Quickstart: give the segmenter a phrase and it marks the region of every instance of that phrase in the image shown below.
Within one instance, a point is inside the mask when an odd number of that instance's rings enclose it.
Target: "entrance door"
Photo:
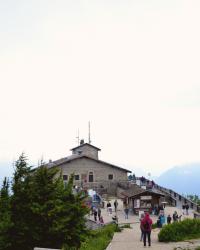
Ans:
[[[93,176],[93,172],[89,172],[89,182],[93,182],[94,180]]]

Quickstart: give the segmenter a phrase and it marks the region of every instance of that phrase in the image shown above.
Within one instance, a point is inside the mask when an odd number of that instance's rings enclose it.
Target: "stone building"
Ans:
[[[104,161],[99,160],[98,153],[100,149],[88,143],[83,143],[78,146],[71,149],[73,155],[54,161],[50,161],[47,165],[49,168],[54,167],[58,167],[61,169],[64,183],[68,181],[71,174],[74,174],[74,185],[84,188],[92,188],[100,193],[104,193],[111,194],[115,195],[117,190],[118,185],[124,186],[128,185],[128,181],[127,174],[132,172],[131,171]]]

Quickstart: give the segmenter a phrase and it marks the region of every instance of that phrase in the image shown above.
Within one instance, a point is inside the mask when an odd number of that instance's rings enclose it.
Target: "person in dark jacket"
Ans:
[[[148,238],[148,245],[151,246],[151,236],[152,224],[152,220],[149,215],[149,213],[145,213],[145,215],[144,219],[142,219],[141,223],[141,227],[143,231],[144,234],[143,237],[144,246],[146,246],[146,238]]]
[[[94,212],[94,219],[96,223],[97,221],[97,209],[95,207]]]
[[[100,221],[101,215],[101,210],[99,206],[97,212],[99,221]]]
[[[174,211],[172,218],[173,216],[173,222],[177,222],[179,217],[176,211]]]
[[[167,224],[170,224],[172,219],[173,218],[169,215],[168,214],[167,220]]]

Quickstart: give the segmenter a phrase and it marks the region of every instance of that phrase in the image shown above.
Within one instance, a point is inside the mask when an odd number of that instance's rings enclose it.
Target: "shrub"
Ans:
[[[200,236],[200,219],[186,219],[180,222],[177,222],[167,225],[164,226],[159,233],[158,236],[159,241],[164,242],[168,242],[173,241],[173,242],[185,240],[190,239],[199,238]]]
[[[153,229],[157,228],[157,223],[153,223],[155,224],[152,224],[152,229]]]
[[[129,228],[131,228],[130,224],[125,224],[119,227],[122,229],[127,228],[131,229]]]
[[[85,242],[82,243],[80,250],[105,250],[108,245],[113,237],[115,231],[116,232],[118,228],[119,227],[115,224],[110,224],[108,225],[103,227],[103,228],[91,231],[90,235]]]

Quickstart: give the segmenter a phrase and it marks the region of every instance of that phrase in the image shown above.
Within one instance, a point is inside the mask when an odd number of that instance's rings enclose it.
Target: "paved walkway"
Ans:
[[[143,247],[143,242],[140,242],[140,227],[139,220],[138,216],[137,216],[130,214],[128,219],[125,219],[122,202],[119,199],[118,202],[119,204],[117,214],[119,221],[119,223],[130,223],[131,225],[131,229],[125,229],[121,232],[119,233],[115,233],[113,239],[109,245],[106,250],[136,250],[145,249],[144,245]],[[154,250],[174,250],[175,248],[182,249],[186,248],[187,249],[195,249],[195,247],[200,246],[200,239],[198,240],[194,240],[186,242],[172,243],[162,243],[158,242],[158,236],[159,229],[156,229],[152,230],[152,236],[151,234],[152,244],[151,249]],[[110,215],[107,211],[106,209],[102,209],[102,214],[105,223],[112,221],[112,216],[115,215],[115,212]],[[172,207],[166,207],[165,212],[166,215],[170,214],[172,216],[173,212],[176,210],[178,213],[178,215],[181,215],[182,213],[181,209],[176,208]],[[189,216],[183,215],[182,214],[182,218],[189,217],[193,218],[193,214],[192,211],[189,211]],[[153,221],[156,222],[157,220],[157,216],[152,216]],[[112,199],[111,203],[112,205],[114,201]],[[149,249],[149,247],[145,248]]]
[[[140,242],[140,232],[138,229],[138,225],[134,224],[132,229],[125,229],[120,233],[115,233],[113,239],[109,245],[106,250],[127,250],[131,249],[132,250],[136,250],[145,249],[145,248],[149,249],[149,247],[145,247],[143,246],[143,242]],[[180,249],[195,249],[195,247],[200,246],[200,240],[194,240],[186,242],[172,243],[162,243],[158,242],[157,233],[158,235],[158,230],[152,230],[152,233],[151,238],[152,242],[151,249],[160,250],[172,250],[177,248]]]

